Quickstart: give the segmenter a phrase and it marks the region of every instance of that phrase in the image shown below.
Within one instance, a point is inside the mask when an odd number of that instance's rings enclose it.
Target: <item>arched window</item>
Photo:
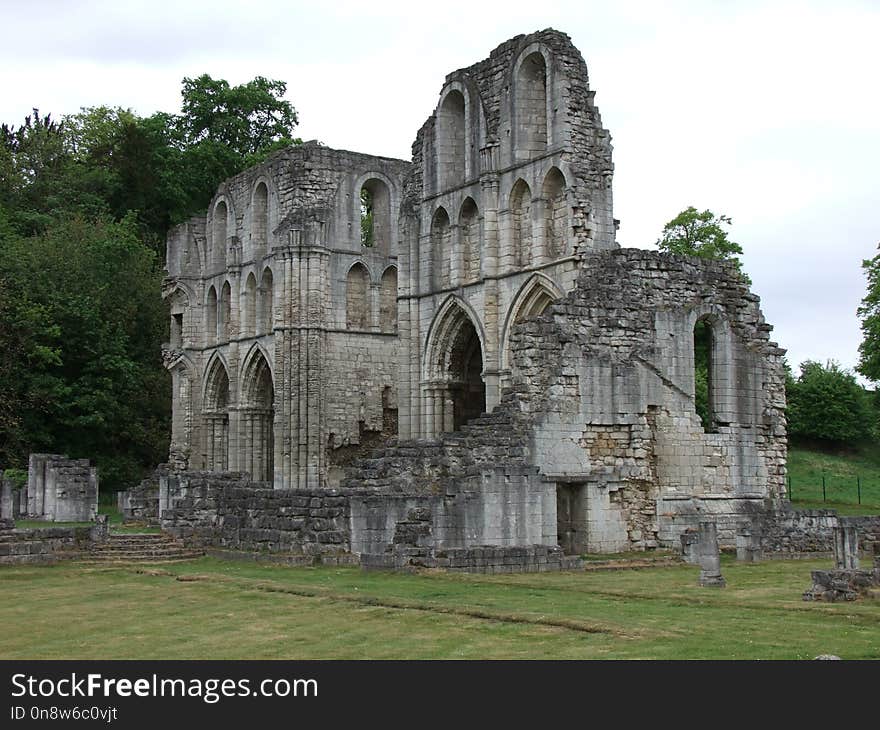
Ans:
[[[210,345],[216,343],[218,330],[218,300],[215,288],[211,286],[208,291],[206,307],[206,344]]]
[[[441,207],[435,213],[432,221],[430,238],[433,266],[433,285],[435,289],[449,288],[450,284],[451,252],[451,232],[449,216],[445,209]]]
[[[256,279],[253,273],[250,273],[247,278],[245,288],[245,294],[242,307],[241,318],[243,325],[243,334],[247,336],[254,336],[257,332],[256,328],[257,304],[257,286]]]
[[[361,241],[362,245],[373,248],[384,253],[389,252],[392,232],[390,205],[390,193],[386,184],[381,180],[374,178],[364,183],[360,192],[360,209]]]
[[[528,159],[547,151],[547,70],[543,55],[539,52],[534,52],[525,58],[517,70],[514,117],[516,121],[516,159]]]
[[[259,288],[259,294],[258,334],[272,334],[274,327],[274,306],[273,283],[273,275],[271,269],[267,267],[263,272]]]
[[[268,190],[265,182],[260,182],[254,190],[251,221],[252,228],[251,235],[252,254],[253,258],[258,259],[266,254],[268,237]]]
[[[544,218],[544,240],[546,253],[549,259],[555,259],[565,254],[565,237],[567,225],[567,213],[565,197],[565,180],[562,173],[554,166],[548,173],[544,181],[542,195],[545,207]]]
[[[462,205],[459,220],[459,229],[461,241],[461,251],[462,261],[461,272],[464,281],[472,281],[480,277],[480,244],[478,212],[476,204],[471,197],[467,197]]]
[[[346,299],[346,324],[349,328],[362,330],[369,329],[371,321],[371,309],[369,299],[369,275],[366,267],[359,263],[355,263],[350,269],[347,276]]]
[[[384,332],[397,332],[397,269],[393,266],[387,269],[382,275],[380,287],[380,329]]]
[[[230,338],[231,328],[230,330],[231,308],[231,289],[228,281],[224,283],[221,291],[219,305],[218,341],[223,342],[227,342]]]
[[[212,232],[213,264],[222,266],[225,265],[227,234],[227,227],[228,211],[227,204],[221,200],[216,205],[214,211]]]
[[[466,143],[465,100],[461,92],[452,89],[444,98],[437,115],[437,142],[436,146],[438,162],[438,192],[460,185],[464,182],[465,176]]]
[[[709,433],[716,431],[715,406],[714,402],[713,361],[714,334],[712,324],[708,318],[701,318],[696,322],[693,333],[694,377],[695,406],[705,432]]]
[[[527,183],[520,178],[515,184],[511,192],[509,208],[512,219],[512,232],[513,264],[515,268],[527,266],[531,263],[532,233],[531,202],[531,191]]]

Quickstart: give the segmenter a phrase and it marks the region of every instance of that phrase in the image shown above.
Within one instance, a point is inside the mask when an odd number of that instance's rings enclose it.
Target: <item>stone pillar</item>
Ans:
[[[95,523],[90,529],[90,539],[94,542],[106,542],[109,538],[109,530],[108,515],[95,515],[94,522]]]
[[[758,562],[762,560],[763,556],[761,537],[760,530],[749,523],[743,523],[738,527],[736,539],[737,560],[741,562]]]
[[[0,519],[14,519],[13,506],[13,493],[11,480],[3,476],[3,472],[0,470]]]
[[[705,521],[700,523],[697,542],[697,552],[700,568],[699,585],[703,587],[723,587],[727,584],[720,571],[720,555],[717,534],[717,528],[714,522]]]
[[[699,563],[697,552],[698,532],[691,530],[686,530],[680,534],[680,540],[682,556],[684,562],[695,565]]]
[[[843,524],[833,528],[833,548],[834,552],[835,568],[839,570],[851,570],[858,569],[859,565],[858,550],[858,534],[855,526]]]
[[[873,545],[873,551],[874,555],[873,560],[873,571],[874,581],[876,585],[880,586],[880,542],[875,542]]]

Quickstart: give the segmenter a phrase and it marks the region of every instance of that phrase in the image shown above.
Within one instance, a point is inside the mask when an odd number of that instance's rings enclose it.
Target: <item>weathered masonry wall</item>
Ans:
[[[0,519],[17,519],[27,514],[27,490],[24,488],[18,488],[11,478],[6,476],[0,470]]]
[[[587,545],[603,551],[676,544],[679,532],[710,516],[718,522],[721,544],[734,544],[736,515],[785,497],[785,440],[783,351],[768,339],[768,330],[754,297],[733,269],[717,263],[633,249],[586,255],[576,290],[551,306],[545,315],[516,327],[512,336],[516,401],[531,428],[528,458],[549,478],[557,478],[560,484],[582,484],[582,509],[587,509]],[[693,327],[698,320],[708,321],[713,333],[710,386],[715,428],[706,433],[695,411]]]
[[[264,163],[227,180],[220,187],[206,214],[172,230],[167,243],[167,279],[163,294],[171,306],[171,340],[165,348],[166,365],[172,372],[173,408],[170,462],[173,468],[249,472],[255,480],[281,488],[319,488],[339,478],[330,472],[347,458],[335,453],[384,433],[384,410],[394,410],[397,351],[397,227],[390,224],[400,204],[401,181],[409,162],[330,149],[311,142],[275,153]],[[362,240],[362,191],[370,192],[373,227],[368,246]]]
[[[841,525],[856,527],[860,550],[871,551],[873,544],[880,544],[880,516],[839,516],[835,510],[798,510],[782,504],[778,509],[756,511],[749,521],[750,526],[760,540],[764,553],[796,556],[802,554],[829,553],[833,552],[834,529]]]
[[[26,489],[27,509],[27,517],[58,522],[92,521],[97,513],[99,481],[96,468],[92,467],[86,459],[74,460],[62,455],[40,454],[31,454],[29,458],[28,480]]]
[[[440,550],[490,544],[501,546],[555,544],[555,524],[552,519],[552,496],[541,482],[524,472],[516,473],[482,473],[468,491],[454,495],[382,494],[375,490],[272,490],[253,486],[246,474],[184,473],[168,475],[161,520],[163,528],[191,544],[234,550],[319,556],[336,556],[344,554],[380,553],[393,542],[397,530],[413,509],[425,509],[431,516],[431,547]],[[547,518],[535,520],[533,516],[543,514]]]
[[[510,372],[508,334],[517,320],[536,314],[575,285],[579,257],[585,252],[616,248],[611,189],[612,170],[610,134],[604,129],[589,86],[585,62],[566,34],[549,30],[511,39],[494,49],[486,60],[447,75],[436,110],[419,131],[413,146],[413,165],[405,180],[399,224],[401,241],[399,290],[401,343],[400,434],[402,438],[433,438],[458,428],[470,400],[482,401],[486,411],[497,405]],[[474,360],[456,362],[457,350]]]
[[[90,527],[72,528],[15,529],[12,520],[0,520],[0,565],[46,564],[78,557],[93,544]]]

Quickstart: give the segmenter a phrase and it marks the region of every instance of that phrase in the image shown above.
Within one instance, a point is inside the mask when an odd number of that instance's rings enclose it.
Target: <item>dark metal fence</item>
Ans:
[[[870,506],[880,507],[880,480],[863,480],[859,474],[855,476],[823,473],[819,476],[809,479],[794,479],[789,475],[788,482],[788,498],[795,502],[816,502]]]

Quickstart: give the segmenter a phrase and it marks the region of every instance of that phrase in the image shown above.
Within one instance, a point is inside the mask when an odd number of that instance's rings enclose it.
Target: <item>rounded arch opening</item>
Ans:
[[[369,293],[369,286],[370,278],[368,270],[364,264],[357,262],[349,269],[346,280],[346,326],[352,329],[365,330],[370,328],[372,317]]]
[[[260,181],[254,190],[252,201],[251,232],[251,254],[253,258],[259,258],[265,255],[267,250],[269,222],[268,190],[267,183]]]
[[[274,291],[273,276],[271,268],[266,267],[262,274],[258,294],[257,333],[261,335],[271,334],[274,328]]]
[[[439,207],[432,218],[430,239],[433,268],[433,285],[435,289],[442,289],[450,286],[451,268],[450,264],[451,254],[451,235],[450,218],[445,208]]]
[[[471,197],[467,197],[462,204],[459,216],[459,229],[461,241],[461,253],[462,261],[461,266],[462,278],[466,281],[472,281],[479,278],[481,253],[480,248],[479,213],[477,205]]]
[[[711,433],[717,431],[716,407],[714,393],[715,389],[713,360],[715,340],[714,318],[710,315],[705,315],[698,318],[694,324],[693,333],[694,386],[695,408],[705,433]]]
[[[545,58],[541,52],[535,51],[524,58],[517,69],[514,116],[516,120],[516,158],[521,159],[529,159],[545,152],[548,144],[547,125],[547,68]]]
[[[552,167],[545,177],[542,189],[542,197],[545,207],[543,219],[545,248],[549,259],[559,258],[565,254],[565,242],[568,216],[565,195],[565,178],[558,168]]]
[[[380,329],[384,332],[396,332],[398,327],[397,294],[397,290],[398,276],[396,267],[390,266],[383,272],[380,285]]]
[[[516,181],[511,191],[509,206],[512,222],[511,230],[512,246],[512,264],[515,269],[530,265],[531,259],[532,239],[531,190],[528,184],[521,178]]]
[[[212,263],[215,266],[224,266],[225,262],[227,237],[228,207],[224,200],[220,200],[216,204],[213,211],[212,230],[212,252],[213,250]]]
[[[386,254],[390,251],[392,234],[391,201],[391,195],[387,184],[382,180],[374,177],[365,181],[361,187],[359,196],[360,206],[360,226],[361,244],[365,247],[371,248]]]
[[[437,112],[437,133],[436,137],[438,192],[461,185],[465,181],[466,139],[466,105],[464,95],[456,89],[452,89],[445,96]]]

